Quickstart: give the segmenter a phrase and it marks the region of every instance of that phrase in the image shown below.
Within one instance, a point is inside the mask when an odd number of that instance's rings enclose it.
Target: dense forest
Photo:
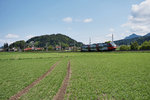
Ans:
[[[49,46],[50,45],[54,47],[57,45],[61,45],[63,47],[75,46],[74,45],[78,47],[79,47],[84,43],[78,42],[75,40],[65,35],[59,34],[53,34],[51,35],[47,35],[37,36],[30,39],[26,41],[26,43],[30,43],[30,42],[34,41],[35,46],[38,47],[45,47],[47,44]]]

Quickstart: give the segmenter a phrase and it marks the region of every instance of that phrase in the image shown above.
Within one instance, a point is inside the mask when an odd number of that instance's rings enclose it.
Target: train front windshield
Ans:
[[[116,44],[113,42],[111,42],[111,45],[114,47],[116,47]]]

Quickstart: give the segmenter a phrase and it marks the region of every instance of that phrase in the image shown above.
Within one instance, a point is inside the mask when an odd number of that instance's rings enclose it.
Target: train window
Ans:
[[[100,47],[103,47],[103,44],[101,43],[97,45]]]
[[[83,49],[88,49],[88,46],[82,46]]]
[[[90,45],[90,47],[96,47],[96,45]]]
[[[103,47],[108,47],[109,46],[106,42],[105,44],[104,42]]]

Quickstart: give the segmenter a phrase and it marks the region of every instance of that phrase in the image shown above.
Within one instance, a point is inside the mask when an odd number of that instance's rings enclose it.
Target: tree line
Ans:
[[[17,41],[9,45],[8,43],[4,43],[3,47],[3,51],[16,51],[14,50],[19,51],[24,51],[25,48],[35,48],[33,49],[37,48],[41,48],[40,51],[43,50],[41,51],[45,50],[43,51],[49,51],[58,50],[56,48],[58,47],[59,50],[65,50],[66,48],[73,47],[74,50],[76,48],[77,50],[80,46],[79,47],[76,43],[72,44],[69,45],[62,42],[59,42],[59,43],[55,45],[51,45],[49,42],[45,43],[46,44],[41,47],[38,45],[38,42],[31,41],[29,42],[28,43],[23,40],[20,41]],[[33,50],[29,50],[27,51],[31,51]]]
[[[131,42],[131,44],[129,45],[121,45],[119,49],[119,50],[123,51],[132,50],[150,50],[150,40],[148,41],[144,41],[140,46],[137,41]]]
[[[23,40],[19,41],[17,41],[9,45],[8,43],[4,43],[3,49],[5,50],[3,51],[9,51],[15,48],[19,50],[22,50],[27,46],[25,41]]]

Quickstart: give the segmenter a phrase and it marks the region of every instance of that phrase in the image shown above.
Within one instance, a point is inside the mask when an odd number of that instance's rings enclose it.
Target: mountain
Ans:
[[[124,38],[126,39],[130,39],[140,37],[142,36],[138,35],[137,35],[133,33],[134,34],[132,34],[128,36]]]
[[[145,34],[147,35],[143,35],[146,36],[150,36],[150,33]]]
[[[150,40],[150,36],[146,35],[145,36],[141,36],[129,39],[125,39],[114,41],[117,45],[130,45],[131,43],[132,42],[137,41],[140,46],[144,41],[149,41]]]
[[[37,36],[30,39],[25,42],[28,43],[28,44],[32,42],[33,41],[34,41],[34,45],[38,47],[45,47],[46,45],[50,45],[54,47],[57,45],[61,45],[63,47],[72,46],[77,45],[75,46],[80,46],[84,44],[82,42],[78,42],[75,40],[65,35],[61,34],[50,34],[52,35],[47,35]]]

